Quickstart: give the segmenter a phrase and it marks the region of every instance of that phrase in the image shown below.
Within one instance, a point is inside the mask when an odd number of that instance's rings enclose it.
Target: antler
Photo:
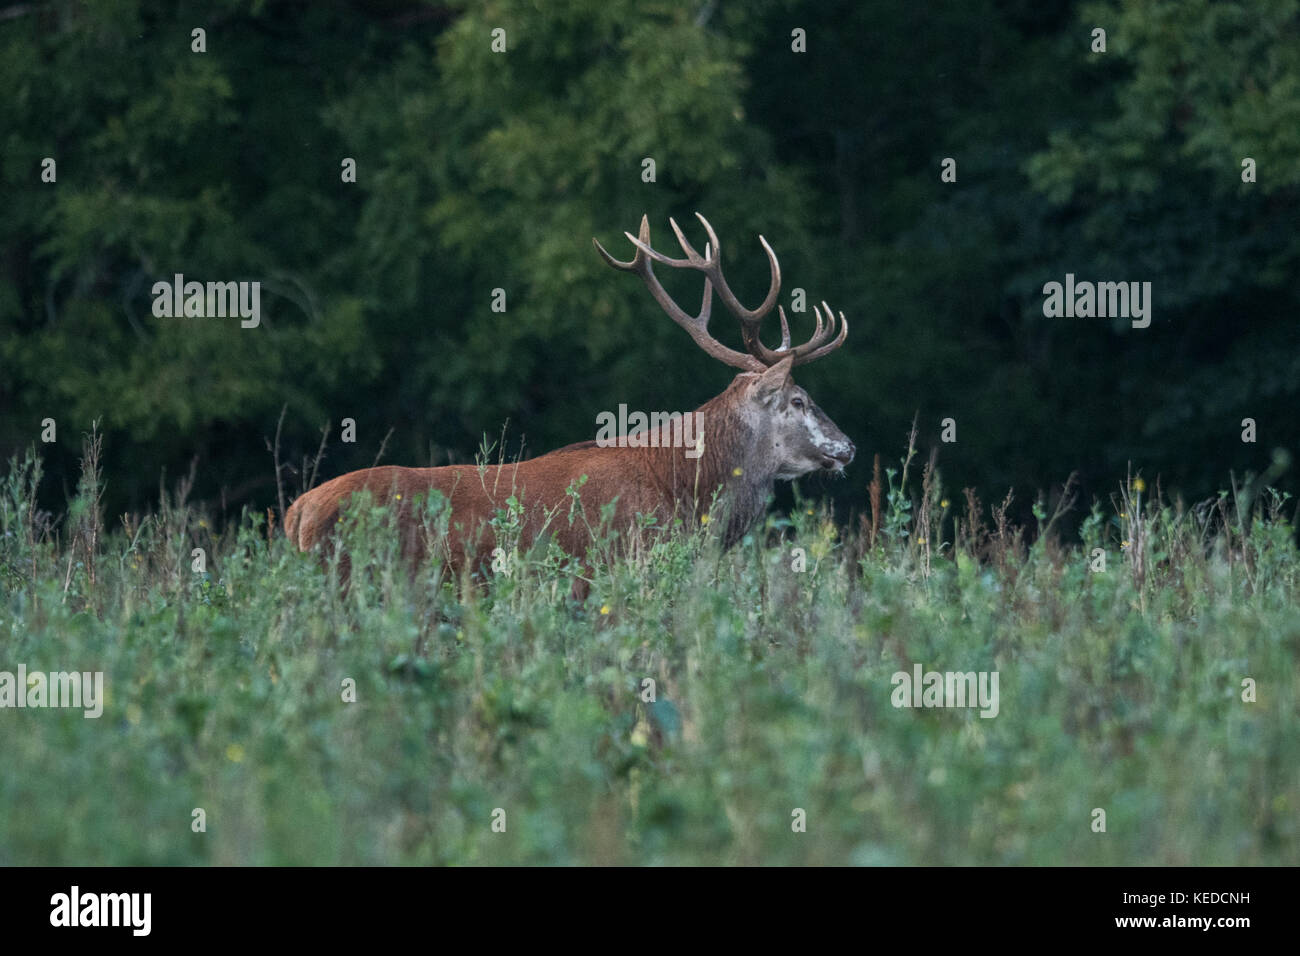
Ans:
[[[685,255],[683,259],[670,258],[651,248],[648,216],[642,217],[639,238],[625,233],[637,250],[633,259],[626,262],[615,259],[593,238],[593,243],[608,264],[620,270],[634,272],[642,277],[654,298],[674,322],[683,327],[706,353],[733,367],[749,371],[761,371],[791,356],[796,367],[830,353],[842,344],[847,334],[847,321],[841,311],[839,315],[839,333],[835,336],[835,315],[823,300],[826,318],[815,305],[816,328],[809,341],[790,350],[789,326],[782,306],[778,307],[782,336],[781,346],[773,351],[762,344],[759,333],[761,321],[772,310],[780,291],[781,275],[776,255],[761,235],[760,242],[768,257],[771,271],[771,282],[768,294],[755,310],[746,309],[731,291],[722,274],[720,262],[720,242],[708,221],[697,211],[696,216],[705,228],[709,241],[702,256],[691,246],[674,220],[670,218],[669,222]],[[702,306],[698,315],[690,316],[671,299],[653,272],[652,260],[674,268],[690,268],[705,274]],[[728,310],[739,320],[746,354],[729,348],[712,337],[707,330],[715,287]]]

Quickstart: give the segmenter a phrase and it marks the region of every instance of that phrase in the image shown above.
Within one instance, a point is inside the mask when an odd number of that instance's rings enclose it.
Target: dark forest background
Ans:
[[[847,313],[852,329],[844,349],[796,375],[860,449],[846,480],[804,482],[804,490],[862,508],[874,453],[895,464],[916,415],[923,453],[939,441],[941,419],[956,418],[958,442],[938,446],[945,487],[975,486],[987,502],[1014,488],[1022,505],[1078,470],[1086,497],[1107,496],[1130,467],[1190,501],[1228,486],[1228,474],[1271,471],[1300,445],[1296,269],[1300,234],[1300,5],[1286,0],[1039,4],[1036,0],[740,2],[218,2],[0,2],[0,455],[37,445],[46,458],[50,507],[75,487],[82,433],[102,420],[108,514],[144,509],[195,463],[195,493],[227,511],[277,504],[269,441],[284,410],[281,456],[298,468],[331,426],[320,478],[373,464],[387,435],[382,462],[419,465],[471,459],[486,436],[533,454],[592,436],[602,409],[689,410],[724,388],[732,373],[706,357],[654,305],[641,283],[602,264],[590,238],[626,256],[623,234],[648,212],[657,246],[673,252],[669,215],[702,244],[696,209],[720,231],[733,287],[752,303],[766,287],[760,232],[780,255],[786,284]],[[245,330],[236,319],[154,318],[150,287],[178,272],[188,279],[261,281],[262,326]],[[1153,323],[1043,317],[1043,285],[1072,273],[1082,279],[1152,282]],[[700,284],[673,274],[667,283],[693,311]],[[730,345],[740,338],[720,308],[713,325]],[[39,444],[44,418],[57,420],[57,444]],[[339,443],[341,419],[356,419],[356,443]],[[57,183],[41,182],[43,158],[57,160]],[[957,160],[957,182],[940,181],[943,158]],[[356,158],[357,182],[341,182],[343,158]],[[1257,421],[1258,442],[1240,440],[1245,417]],[[206,30],[206,53],[191,52],[193,28]],[[491,51],[493,29],[506,30],[507,53]],[[792,52],[792,30],[806,30],[807,53]],[[492,289],[506,290],[507,311],[492,312]],[[1256,161],[1257,182],[1242,182],[1245,157]],[[655,159],[656,182],[641,181],[644,158]],[[1106,30],[1106,53],[1092,52],[1096,27]],[[811,312],[793,317],[807,336]]]

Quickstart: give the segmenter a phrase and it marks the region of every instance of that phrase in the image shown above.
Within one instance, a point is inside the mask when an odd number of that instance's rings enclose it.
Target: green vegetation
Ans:
[[[284,406],[284,461],[313,456],[323,426],[356,419],[357,442],[330,445],[321,478],[372,464],[390,432],[383,464],[427,465],[471,460],[479,437],[510,423],[510,445],[538,453],[591,437],[597,412],[616,407],[690,410],[717,393],[728,378],[650,303],[642,284],[603,265],[590,238],[625,256],[622,234],[648,212],[655,237],[671,249],[670,215],[703,243],[691,213],[701,210],[720,231],[736,293],[751,302],[767,284],[761,233],[782,258],[787,309],[797,287],[845,312],[853,327],[844,349],[798,378],[864,452],[889,450],[918,411],[922,444],[935,440],[946,415],[960,425],[943,463],[954,486],[1028,503],[1044,482],[1077,471],[1085,499],[1104,498],[1129,461],[1190,502],[1214,493],[1230,470],[1264,472],[1277,448],[1300,453],[1300,356],[1294,327],[1300,299],[1300,13],[1298,0],[1119,0],[1106,4],[997,0],[922,5],[911,0],[387,0],[50,1],[6,4],[0,30],[0,327],[0,458],[24,451],[49,417],[59,424],[42,505],[57,509],[76,482],[79,435],[98,417],[106,433],[107,513],[149,508],[160,472],[185,476],[197,457],[195,498],[224,504],[219,519],[274,504],[274,483],[262,456]],[[1041,288],[1065,277],[1153,283],[1152,326],[1138,331],[1121,320],[1046,319]],[[179,273],[198,281],[261,281],[263,317],[255,330],[229,320],[155,318],[150,287]],[[829,487],[841,513],[866,507],[864,478]],[[699,300],[699,283],[669,274],[669,288],[687,305]],[[719,315],[717,333],[735,347],[739,332]],[[57,160],[57,183],[40,181],[43,159]],[[939,179],[943,158],[956,160],[957,182]],[[1246,417],[1258,423],[1257,443],[1240,440]],[[492,30],[506,30],[506,53],[491,52]],[[806,30],[807,53],[792,52],[792,30]],[[341,181],[343,158],[356,159],[356,182]],[[192,52],[193,29],[206,29],[206,53]],[[1107,30],[1107,52],[1093,52],[1095,28]],[[1245,157],[1257,161],[1255,182],[1242,182]],[[506,292],[506,312],[490,308],[496,288]],[[797,337],[813,320],[792,312]],[[1277,486],[1300,492],[1293,472]]]
[[[0,863],[897,863],[1278,864],[1300,860],[1300,561],[1295,530],[1300,393],[1300,0],[917,3],[913,0],[214,0],[43,0],[0,10],[0,689],[7,671],[103,671],[108,698],[97,720],[70,709],[0,710]],[[709,528],[645,534],[628,554],[603,541],[585,601],[570,597],[574,560],[550,550],[526,555],[485,585],[401,565],[387,513],[361,501],[341,525],[353,571],[294,552],[269,523],[296,490],[362,466],[470,461],[484,432],[530,455],[591,437],[602,409],[694,409],[730,378],[651,302],[641,283],[602,264],[590,238],[625,256],[620,234],[648,214],[657,244],[672,248],[669,215],[701,246],[694,210],[719,228],[734,289],[748,303],[768,282],[761,233],[779,253],[795,338],[809,331],[794,290],[846,312],[853,330],[843,349],[797,376],[862,452],[843,480],[782,489],[766,523],[725,554]],[[1152,324],[1044,316],[1043,284],[1064,278],[1152,284]],[[893,707],[893,674],[913,669],[999,673],[999,712]],[[260,282],[261,322],[155,315],[152,287],[178,274],[199,282]],[[902,466],[872,475],[871,460],[917,421]],[[699,282],[663,268],[668,291],[690,305]],[[943,448],[943,474],[914,460],[915,445]],[[523,514],[516,501],[495,520],[507,540]],[[740,333],[719,311],[711,328],[733,347]],[[1033,494],[1062,475],[1078,475],[1056,496]]]
[[[459,590],[429,566],[412,575],[398,563],[383,510],[358,506],[341,529],[353,559],[352,587],[340,589],[336,566],[296,552],[255,513],[220,532],[181,487],[146,518],[103,527],[96,445],[88,443],[80,489],[57,527],[33,507],[39,462],[10,462],[0,499],[0,668],[103,670],[109,699],[99,720],[68,709],[0,713],[0,864],[722,863],[1281,864],[1300,858],[1299,562],[1286,498],[1255,483],[1196,507],[1173,508],[1135,477],[1082,520],[1082,542],[1062,544],[1052,525],[1063,503],[1039,501],[1033,544],[1005,522],[1006,508],[963,510],[947,500],[934,470],[886,472],[875,517],[839,531],[825,507],[804,501],[723,555],[707,531],[674,534],[632,557],[599,564],[588,601],[575,605],[565,569],[546,555],[531,555],[488,586]],[[913,668],[1000,672],[1000,713],[988,720],[962,709],[895,710],[890,675]],[[1107,570],[1090,571],[1092,548],[1106,549]],[[792,833],[793,809],[807,811],[807,833]],[[206,833],[191,832],[193,808],[206,811]],[[192,549],[206,550],[207,571],[192,572]],[[1257,702],[1242,702],[1244,677],[1257,682]],[[493,809],[506,810],[506,832],[492,832]],[[1105,834],[1091,830],[1096,807],[1107,811]],[[640,699],[645,677],[655,680],[656,701]],[[343,702],[344,679],[355,680],[356,703]]]

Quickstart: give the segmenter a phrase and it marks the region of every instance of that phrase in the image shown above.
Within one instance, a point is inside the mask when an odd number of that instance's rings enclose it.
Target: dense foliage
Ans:
[[[996,499],[1013,486],[1021,503],[1078,470],[1087,501],[1129,464],[1189,501],[1214,491],[1230,468],[1294,486],[1285,465],[1299,438],[1300,356],[1295,328],[1300,170],[1300,6],[1293,0],[1040,4],[1024,0],[974,0],[970,3],[585,0],[469,3],[53,2],[7,7],[0,30],[0,454],[27,449],[54,418],[43,503],[59,508],[75,483],[80,435],[102,418],[110,514],[148,509],[162,475],[196,473],[195,496],[218,504],[218,518],[277,503],[268,445],[284,407],[283,458],[298,468],[330,427],[322,477],[383,460],[414,464],[469,459],[487,434],[536,452],[591,436],[597,412],[618,407],[692,409],[729,379],[654,307],[638,282],[604,267],[589,244],[594,235],[616,250],[644,211],[665,243],[667,218],[704,210],[727,242],[729,271],[744,296],[758,295],[765,267],[755,236],[763,232],[781,255],[787,283],[846,311],[854,329],[844,350],[799,377],[862,450],[864,464],[824,491],[861,509],[873,452],[895,447],[918,412],[923,445],[937,441],[943,417],[956,418],[958,442],[940,446],[947,481]],[[1139,331],[1123,321],[1045,318],[1041,286],[1065,276],[1154,283],[1153,324]],[[231,320],[155,318],[150,287],[179,272],[192,279],[261,281],[264,317],[256,330]],[[338,443],[342,419],[357,421],[356,443]],[[940,181],[943,158],[957,159],[957,182]],[[1244,417],[1258,422],[1258,442],[1240,441]],[[687,304],[699,284],[669,276]],[[1242,182],[1242,158],[1257,161],[1257,182]],[[356,183],[341,181],[343,158],[356,159]],[[806,30],[807,53],[792,51],[793,29]],[[44,158],[57,161],[57,181],[41,181]],[[1107,30],[1107,52],[1093,52],[1095,27]],[[194,28],[206,30],[206,52],[192,52]],[[505,29],[506,52],[491,50],[495,28]],[[642,181],[645,157],[656,160],[655,182]],[[506,311],[491,310],[496,288],[506,290]]]

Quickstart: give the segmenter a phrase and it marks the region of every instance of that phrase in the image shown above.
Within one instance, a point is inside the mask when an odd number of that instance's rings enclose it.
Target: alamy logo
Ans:
[[[81,893],[77,885],[73,885],[69,893],[56,893],[51,898],[50,925],[56,927],[130,927],[136,937],[147,936],[151,933],[151,893]]]
[[[598,447],[661,447],[684,448],[686,458],[699,458],[703,452],[704,431],[702,415],[698,412],[681,413],[657,412],[647,413],[638,411],[628,412],[627,404],[619,404],[617,415],[610,411],[602,411],[596,416],[597,432],[596,443]]]
[[[99,718],[103,710],[103,672],[35,672],[28,674],[26,665],[19,665],[17,674],[7,671],[0,671],[0,708],[84,708],[84,718]]]
[[[925,672],[919,663],[914,665],[912,674],[901,670],[890,677],[894,688],[890,701],[895,708],[960,708],[979,707],[981,718],[995,718],[999,711],[999,672]]]
[[[1043,286],[1043,315],[1050,318],[1060,317],[1099,318],[1115,317],[1132,319],[1132,328],[1146,328],[1151,324],[1151,281],[1137,282],[1075,282],[1074,273],[1067,273],[1064,284],[1051,280]]]
[[[183,274],[177,273],[171,283],[164,280],[155,283],[152,289],[154,300],[152,311],[154,316],[162,318],[196,317],[205,318],[239,317],[241,328],[256,328],[260,323],[260,281],[222,282],[185,282]]]

